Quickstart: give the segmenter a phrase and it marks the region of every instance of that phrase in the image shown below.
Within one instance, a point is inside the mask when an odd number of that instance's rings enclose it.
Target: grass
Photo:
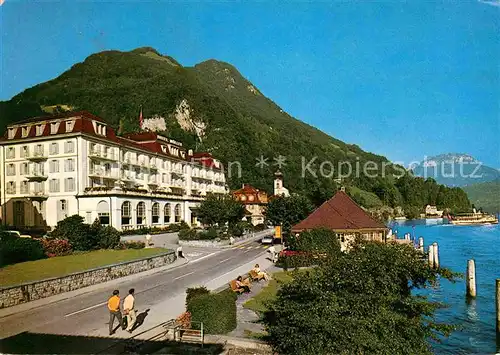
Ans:
[[[39,260],[20,263],[6,266],[0,269],[0,286],[2,287],[54,277],[62,276],[73,273],[121,262],[129,261],[159,254],[167,251],[167,249],[161,248],[147,248],[143,249],[107,250],[100,250]]]
[[[289,282],[293,279],[292,273],[288,271],[280,271],[272,274],[272,279],[265,288],[263,288],[260,292],[243,304],[243,307],[261,313],[265,312],[267,308],[266,304],[270,301],[274,299],[281,284]]]

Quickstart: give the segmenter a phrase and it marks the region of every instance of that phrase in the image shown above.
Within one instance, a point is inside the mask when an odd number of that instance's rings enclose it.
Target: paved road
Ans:
[[[149,309],[154,310],[154,316],[146,316],[142,329],[147,329],[149,325],[155,325],[150,320],[167,320],[183,312],[184,294],[186,288],[206,284],[219,278],[223,279],[228,276],[231,271],[259,257],[263,258],[267,247],[261,245],[257,242],[250,242],[244,245],[222,250],[211,250],[209,255],[200,251],[197,259],[181,267],[129,281],[119,285],[121,296],[125,296],[128,289],[134,287],[136,291],[136,301],[139,312]],[[95,336],[107,336],[108,311],[105,304],[108,297],[117,286],[111,286],[97,291],[84,294],[33,309],[0,318],[0,338],[4,339],[23,332],[54,334]]]

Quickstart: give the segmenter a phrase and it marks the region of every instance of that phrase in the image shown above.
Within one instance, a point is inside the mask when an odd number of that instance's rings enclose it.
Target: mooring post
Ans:
[[[433,253],[434,261],[433,265],[435,269],[439,268],[439,259],[438,244],[439,243],[435,242],[433,244]]]
[[[470,297],[475,298],[477,294],[476,289],[476,277],[475,266],[475,262],[472,258],[470,261],[469,259],[467,264],[466,285],[466,292],[468,297]]]
[[[497,343],[499,343],[500,341],[500,279],[496,279],[496,325],[497,339]]]
[[[434,248],[432,244],[428,246],[428,263],[430,268],[434,268]]]
[[[424,253],[424,239],[423,237],[419,237],[419,248],[420,252]]]

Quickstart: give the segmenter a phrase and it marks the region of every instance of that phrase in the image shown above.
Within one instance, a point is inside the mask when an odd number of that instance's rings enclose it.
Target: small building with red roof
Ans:
[[[325,202],[308,216],[308,217],[291,228],[292,233],[299,234],[304,231],[320,228],[325,228],[334,231],[340,239],[343,250],[346,250],[351,242],[358,236],[362,236],[365,240],[385,242],[387,233],[390,230],[382,223],[373,218],[370,214],[365,211],[342,190],[336,193],[331,199]]]
[[[246,210],[245,217],[248,221],[254,225],[263,224],[265,219],[264,212],[268,202],[268,197],[267,192],[258,189],[249,184],[243,184],[242,188],[234,191],[232,193],[235,199],[239,201],[244,205]]]

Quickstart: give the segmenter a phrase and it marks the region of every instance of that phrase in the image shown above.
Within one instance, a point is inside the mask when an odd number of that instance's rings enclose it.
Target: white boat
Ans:
[[[479,213],[475,213],[465,214],[461,214],[453,217],[449,219],[449,223],[456,225],[481,225],[494,224],[498,224],[498,219],[496,215],[492,215],[484,213]]]

